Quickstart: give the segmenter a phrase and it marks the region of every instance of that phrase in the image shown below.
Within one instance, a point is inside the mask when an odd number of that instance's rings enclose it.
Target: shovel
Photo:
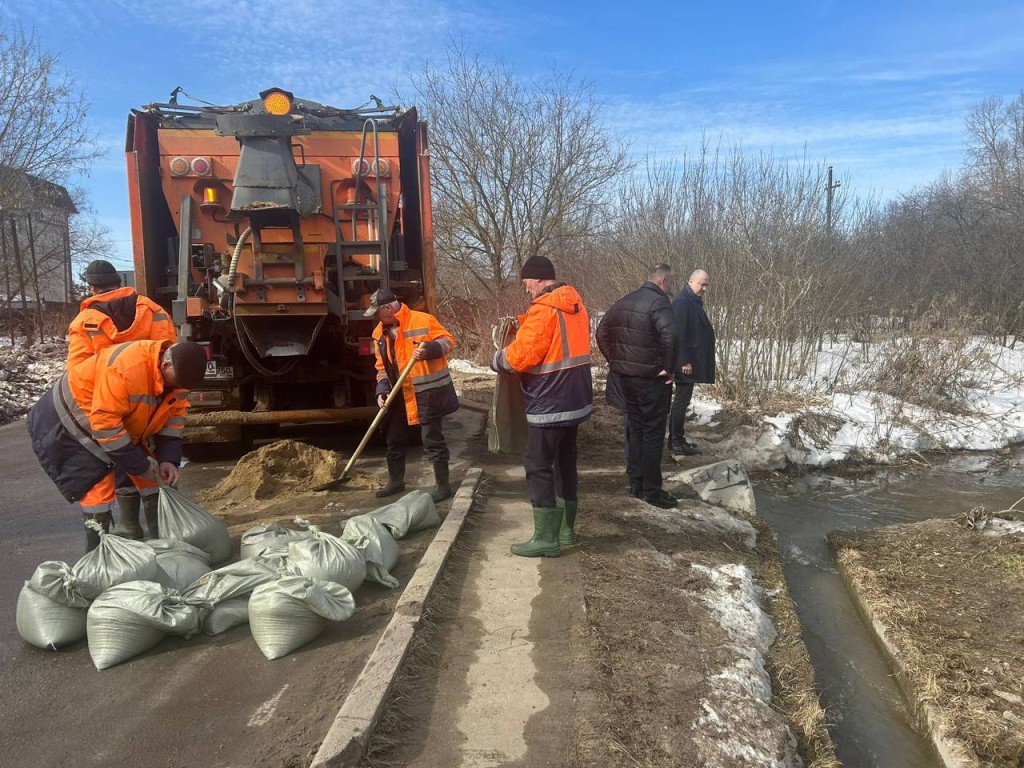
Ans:
[[[416,361],[415,357],[411,357],[387,397],[382,407],[371,423],[366,433],[340,475],[335,479],[323,484],[314,487],[312,491],[332,490],[348,481],[348,473],[361,454],[373,433],[388,410],[394,398],[401,392],[403,384]]]

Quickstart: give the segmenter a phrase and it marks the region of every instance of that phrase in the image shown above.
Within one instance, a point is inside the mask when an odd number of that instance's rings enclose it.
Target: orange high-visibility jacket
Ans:
[[[385,394],[390,391],[421,342],[429,342],[427,351],[430,358],[416,361],[402,386],[408,425],[416,425],[432,421],[458,410],[458,400],[447,364],[447,355],[455,346],[455,338],[430,314],[413,310],[402,304],[395,316],[398,325],[385,327],[379,322],[373,332],[377,374],[377,394]]]
[[[104,348],[125,342],[137,340],[177,340],[176,329],[171,318],[164,308],[147,297],[139,295],[132,287],[124,287],[86,298],[80,305],[80,312],[73,320],[68,331],[69,346],[67,368],[75,367]]]
[[[523,391],[527,422],[532,427],[565,427],[581,423],[591,416],[593,398],[591,368],[589,315],[578,292],[569,285],[556,282],[532,301],[526,314],[519,317],[519,328],[513,342],[495,354],[491,368],[518,374]]]

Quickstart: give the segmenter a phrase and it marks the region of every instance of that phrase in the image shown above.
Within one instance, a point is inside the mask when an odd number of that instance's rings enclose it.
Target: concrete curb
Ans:
[[[971,756],[970,750],[961,742],[945,734],[938,724],[940,722],[937,709],[918,695],[917,687],[908,675],[900,659],[899,651],[889,637],[885,625],[878,619],[870,605],[859,591],[856,580],[841,561],[835,548],[832,547],[838,572],[859,612],[883,653],[911,710],[918,733],[930,743],[945,768],[976,768],[978,764]]]
[[[416,628],[422,619],[425,602],[437,580],[472,505],[473,497],[482,475],[480,467],[471,467],[467,472],[454,498],[448,514],[421,560],[413,576],[395,607],[394,614],[356,681],[353,685],[311,764],[311,768],[348,768],[358,765],[364,754],[400,667],[408,652]]]

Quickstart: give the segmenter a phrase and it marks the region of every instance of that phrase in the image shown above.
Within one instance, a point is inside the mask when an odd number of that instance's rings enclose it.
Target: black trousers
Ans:
[[[685,438],[685,417],[691,401],[694,388],[694,384],[681,381],[680,378],[675,378],[675,394],[672,402],[669,429],[669,446],[680,446]]]
[[[540,428],[531,426],[528,431],[528,440],[524,463],[528,490],[532,506],[536,508],[555,508],[558,496],[571,501],[578,501],[577,446],[578,424],[570,427],[552,427]]]
[[[627,470],[631,484],[641,486],[643,495],[649,495],[662,489],[661,463],[672,388],[662,379],[653,379],[634,377],[622,377],[623,396],[626,408],[626,438]]]
[[[408,423],[404,398],[396,395],[384,419],[381,427],[386,443],[386,457],[390,459],[400,459],[405,458],[408,444],[410,427]],[[449,461],[450,454],[442,430],[443,417],[420,424],[424,452],[431,464]]]

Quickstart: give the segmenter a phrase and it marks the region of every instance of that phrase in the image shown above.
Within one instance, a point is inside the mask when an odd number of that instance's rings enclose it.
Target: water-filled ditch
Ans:
[[[926,743],[913,732],[899,689],[838,575],[825,538],[828,532],[910,523],[932,518],[953,516],[980,504],[991,510],[1007,508],[1024,495],[1024,463],[1019,455],[1010,460],[965,454],[926,468],[880,470],[870,475],[852,478],[821,473],[756,483],[757,513],[770,525],[776,537],[788,586],[797,610],[821,694],[821,702],[828,712],[837,755],[846,768],[932,768],[938,764]]]

